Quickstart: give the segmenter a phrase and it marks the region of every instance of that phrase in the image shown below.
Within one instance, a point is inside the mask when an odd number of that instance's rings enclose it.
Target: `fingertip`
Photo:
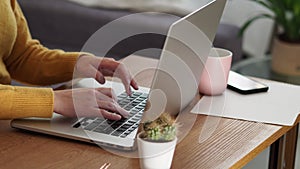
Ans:
[[[139,87],[137,86],[134,87],[135,90],[139,90]]]
[[[118,108],[120,108],[118,112],[119,112],[120,115],[124,118],[128,118],[129,116],[129,112],[124,109],[120,107]]]
[[[104,77],[100,77],[98,80],[98,81],[100,84],[104,84],[105,82],[105,78]]]
[[[132,93],[130,86],[125,84],[125,86],[124,84],[125,90],[128,96],[129,94],[129,97]]]
[[[110,112],[106,110],[102,109],[100,109],[100,116],[106,118],[106,119],[115,120],[119,120],[123,117],[121,115],[116,113]]]
[[[109,117],[108,118],[112,120],[119,120],[123,117],[119,114],[115,113],[110,113]]]
[[[104,84],[105,83],[105,79],[101,72],[98,71],[96,75],[96,79],[100,84]]]
[[[131,86],[136,90],[140,89],[139,88],[136,82],[134,81],[136,80],[132,80],[131,82]]]
[[[126,113],[122,115],[124,118],[128,118],[129,116],[129,112],[126,111]]]
[[[130,88],[129,87],[126,91],[127,95],[130,96],[132,95],[132,92]]]
[[[122,116],[118,114],[114,113],[113,114],[114,117],[113,118],[114,120],[118,120],[122,119]]]

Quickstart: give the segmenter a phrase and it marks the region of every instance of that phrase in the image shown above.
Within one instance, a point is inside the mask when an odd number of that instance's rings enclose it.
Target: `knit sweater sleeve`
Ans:
[[[70,53],[59,50],[50,50],[42,46],[38,41],[31,38],[26,21],[16,0],[11,0],[11,7],[13,10],[15,17],[15,21],[17,28],[17,35],[10,55],[4,57],[3,60],[8,71],[12,78],[22,82],[38,85],[46,85],[58,83],[70,80],[72,79],[73,71],[79,53]],[[52,88],[21,87],[18,87],[6,85],[0,85],[0,119],[7,119],[29,117],[50,117],[52,116],[54,101],[54,94]]]
[[[48,85],[62,82],[67,81],[72,79],[74,69],[79,53],[75,52],[65,52],[61,50],[51,50],[46,48],[39,43],[39,41],[32,39],[24,16],[16,0],[12,0],[12,6],[15,16],[17,27],[17,35],[16,39],[11,55],[5,59],[5,63],[10,74],[13,79],[31,84],[40,85]]]
[[[34,117],[46,117],[50,118],[52,116],[53,108],[53,92],[51,88],[38,88],[22,87],[18,87],[7,85],[0,85],[0,96],[1,94],[0,101],[1,105],[0,108],[0,119],[11,119],[15,118]]]

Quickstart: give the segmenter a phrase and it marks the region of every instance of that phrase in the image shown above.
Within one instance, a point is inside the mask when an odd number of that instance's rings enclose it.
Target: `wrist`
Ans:
[[[54,98],[53,107],[53,111],[57,113],[61,112],[60,111],[60,103],[61,103],[60,99],[61,101],[59,91],[54,91],[53,94],[54,92],[53,96]]]
[[[78,60],[83,57],[93,57],[96,55],[90,54],[92,53],[80,52],[78,58]]]

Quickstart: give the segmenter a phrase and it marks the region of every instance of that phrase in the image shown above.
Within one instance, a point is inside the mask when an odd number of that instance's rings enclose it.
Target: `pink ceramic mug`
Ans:
[[[222,94],[225,90],[227,86],[228,77],[231,65],[232,57],[232,52],[228,50],[220,48],[212,48],[212,49],[207,60],[205,64],[205,67],[202,73],[199,85],[199,92],[206,95],[218,95]]]

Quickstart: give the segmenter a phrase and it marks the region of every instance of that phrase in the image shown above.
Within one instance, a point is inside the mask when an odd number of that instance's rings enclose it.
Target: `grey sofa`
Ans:
[[[18,0],[19,3],[26,17],[33,37],[41,41],[41,43],[50,48],[57,48],[69,51],[80,51],[85,43],[92,34],[104,25],[113,20],[130,14],[135,13],[135,11],[106,9],[100,8],[91,8],[83,6],[64,0]],[[141,49],[152,48],[162,48],[166,36],[151,34],[142,34],[125,39],[113,47],[106,55],[119,59]],[[214,46],[226,48],[232,51],[234,55],[233,62],[239,61],[242,57],[242,39],[237,36],[239,28],[231,25],[221,23],[214,41]],[[166,33],[170,24],[174,22],[178,18],[161,15],[142,15],[133,22],[131,23],[124,23],[123,26],[136,27],[151,27],[160,31]],[[150,57],[159,57],[159,53],[146,53],[144,54]]]

